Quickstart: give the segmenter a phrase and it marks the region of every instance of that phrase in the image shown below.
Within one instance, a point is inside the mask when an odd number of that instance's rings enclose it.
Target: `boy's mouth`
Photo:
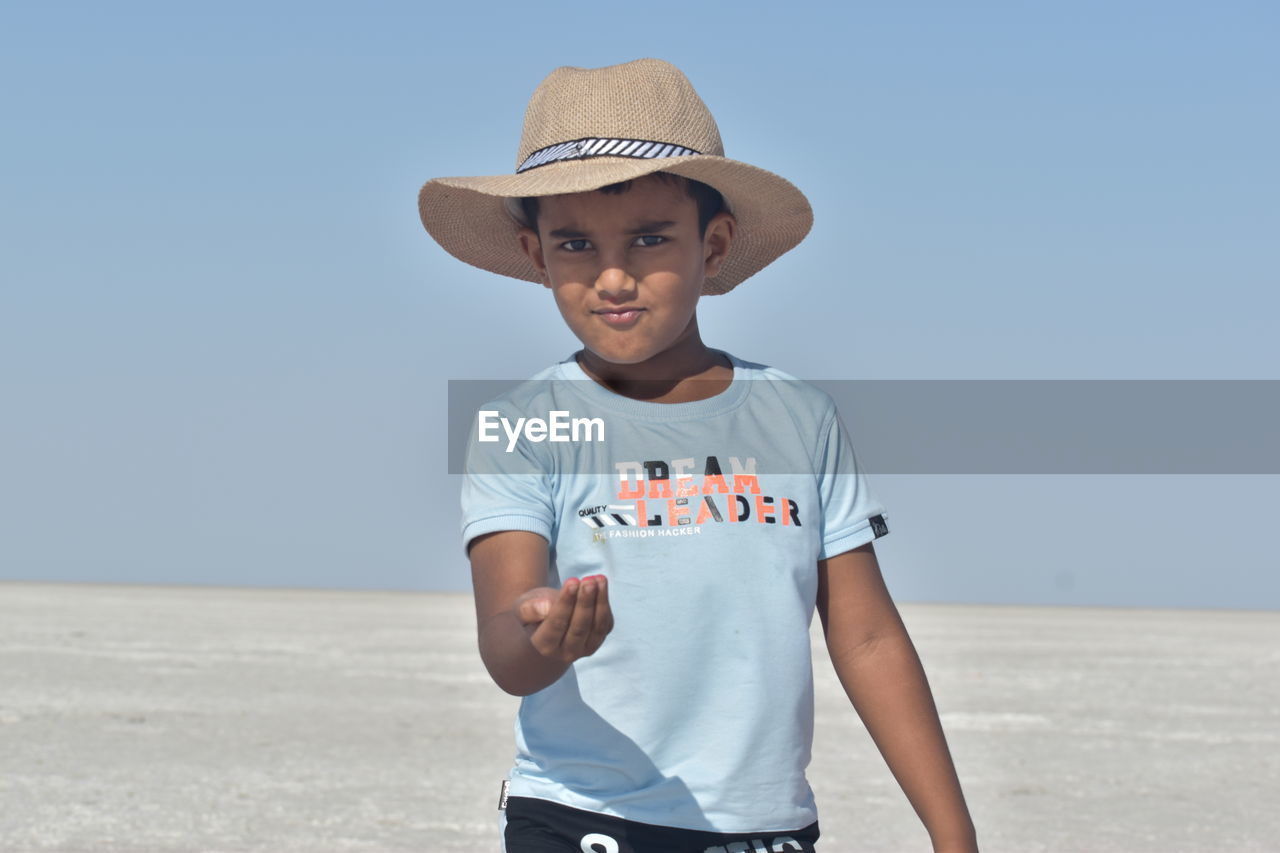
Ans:
[[[603,321],[612,326],[619,327],[624,327],[632,324],[645,309],[637,307],[613,308],[597,309],[591,312],[601,317]]]

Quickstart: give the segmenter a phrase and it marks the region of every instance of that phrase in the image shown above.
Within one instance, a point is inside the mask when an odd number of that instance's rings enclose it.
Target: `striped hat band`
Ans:
[[[676,144],[645,140],[593,137],[588,137],[547,146],[536,151],[526,158],[516,170],[517,174],[551,163],[569,160],[577,160],[603,156],[649,159],[694,155],[702,153],[693,149]]]

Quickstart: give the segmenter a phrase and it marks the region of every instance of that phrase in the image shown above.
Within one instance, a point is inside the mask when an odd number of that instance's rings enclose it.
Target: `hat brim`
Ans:
[[[720,192],[739,225],[730,251],[718,274],[704,281],[703,295],[724,294],[798,244],[812,227],[812,209],[803,193],[784,178],[744,162],[702,154],[654,159],[604,157],[553,163],[518,174],[492,176],[439,178],[426,182],[419,194],[419,213],[426,230],[449,254],[473,266],[517,279],[540,282],[541,275],[521,249],[517,234],[520,227],[508,212],[506,199],[584,192],[661,171],[673,173],[708,184]]]

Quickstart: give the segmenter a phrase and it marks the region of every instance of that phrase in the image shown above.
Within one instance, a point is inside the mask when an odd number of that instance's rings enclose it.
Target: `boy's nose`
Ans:
[[[596,289],[602,297],[620,301],[630,295],[635,289],[635,279],[622,267],[618,265],[609,265],[602,269],[596,279]]]

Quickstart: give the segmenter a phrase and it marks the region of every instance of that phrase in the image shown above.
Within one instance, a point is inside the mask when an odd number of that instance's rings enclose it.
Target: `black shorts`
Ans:
[[[817,822],[793,831],[736,834],[674,828],[629,821],[534,798],[508,797],[506,806],[505,853],[814,853],[819,831]]]

